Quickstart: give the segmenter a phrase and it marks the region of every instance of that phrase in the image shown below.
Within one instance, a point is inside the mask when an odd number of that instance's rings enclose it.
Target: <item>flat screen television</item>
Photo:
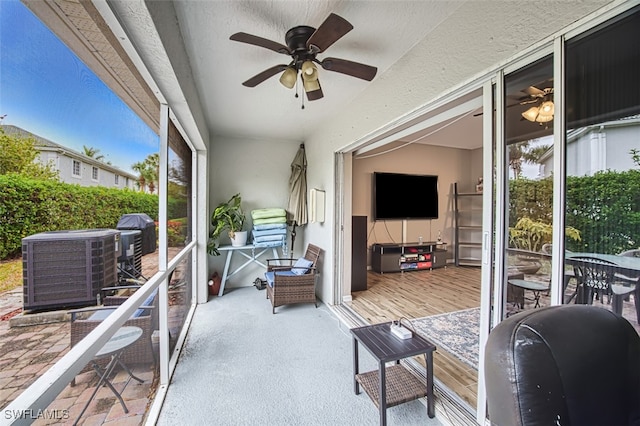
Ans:
[[[373,216],[374,220],[434,219],[438,219],[438,177],[431,175],[420,175],[382,172],[373,172]]]

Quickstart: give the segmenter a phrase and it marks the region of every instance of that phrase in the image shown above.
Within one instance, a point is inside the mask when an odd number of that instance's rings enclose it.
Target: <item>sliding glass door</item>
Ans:
[[[504,241],[503,247],[504,271],[502,279],[502,302],[500,306],[503,318],[520,311],[532,309],[549,304],[549,288],[551,280],[551,256],[553,220],[553,178],[544,167],[544,160],[553,150],[554,91],[553,56],[549,55],[504,76],[503,116],[503,134],[501,175],[503,192],[504,224],[502,229]]]
[[[640,292],[640,77],[640,9],[636,8],[568,41],[566,45],[566,126],[565,145],[566,155],[565,232],[564,303],[585,303],[597,305],[623,315],[639,330],[640,304],[636,299]]]

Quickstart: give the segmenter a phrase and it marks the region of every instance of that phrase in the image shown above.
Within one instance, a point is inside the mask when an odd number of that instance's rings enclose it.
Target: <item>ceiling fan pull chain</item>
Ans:
[[[298,92],[298,81],[296,78],[296,83],[295,88],[296,86],[295,98],[297,98],[299,97]],[[301,109],[305,109],[304,104],[304,96],[302,96],[302,105]]]

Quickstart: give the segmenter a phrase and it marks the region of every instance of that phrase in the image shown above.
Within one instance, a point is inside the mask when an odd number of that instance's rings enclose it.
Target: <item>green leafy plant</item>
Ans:
[[[219,204],[214,210],[211,216],[211,230],[209,234],[209,240],[207,246],[208,253],[215,256],[219,255],[218,246],[219,240],[224,230],[228,230],[228,234],[230,238],[234,238],[235,232],[242,231],[246,217],[241,207],[241,198],[240,194],[235,194],[227,202]]]
[[[543,245],[552,241],[552,236],[553,228],[551,224],[533,220],[528,217],[524,217],[519,219],[515,226],[509,228],[509,235],[510,245],[516,248],[533,252],[540,252]],[[576,229],[572,227],[565,227],[565,236],[576,241],[581,241],[580,232]]]

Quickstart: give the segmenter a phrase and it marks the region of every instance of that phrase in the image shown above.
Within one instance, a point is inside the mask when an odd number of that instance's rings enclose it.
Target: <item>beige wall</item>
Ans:
[[[236,193],[240,193],[242,198],[242,206],[247,216],[245,230],[250,231],[252,226],[251,213],[252,209],[279,207],[287,209],[289,188],[290,165],[299,147],[299,143],[288,141],[275,141],[217,138],[213,143],[209,152],[210,176],[209,197],[211,213],[220,202],[226,201]],[[265,269],[256,264],[251,264],[228,280],[225,288],[252,286],[257,277],[264,278]],[[222,256],[209,256],[209,274],[215,270],[222,276],[226,255],[223,251]],[[304,228],[297,228],[297,238],[295,246],[295,256],[299,258],[304,247]],[[234,254],[230,268],[233,270],[247,261],[241,254]],[[271,249],[261,259],[273,258]],[[220,244],[231,244],[227,236]]]
[[[432,220],[408,220],[406,227],[406,242],[417,242],[421,236],[424,241],[435,241],[440,230],[444,242],[451,244],[454,238],[453,183],[457,182],[466,187],[474,186],[478,176],[477,171],[482,169],[482,150],[466,150],[419,144],[413,144],[404,148],[381,155],[366,158],[368,154],[363,154],[361,158],[355,157],[353,163],[353,215],[368,217],[368,247],[375,243],[402,242],[402,221],[383,221],[373,222],[372,217],[372,173],[376,171],[383,172],[398,172],[403,173],[437,175],[439,188],[439,218]],[[452,257],[452,251],[450,246],[448,257]],[[421,194],[416,190],[416,197]]]

